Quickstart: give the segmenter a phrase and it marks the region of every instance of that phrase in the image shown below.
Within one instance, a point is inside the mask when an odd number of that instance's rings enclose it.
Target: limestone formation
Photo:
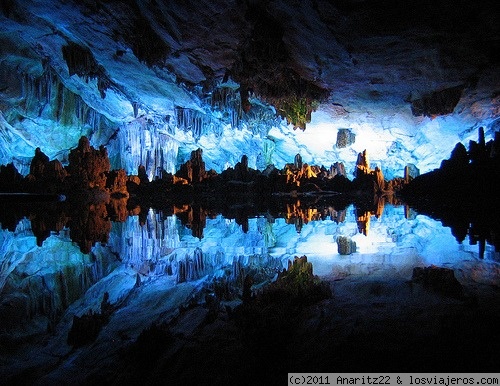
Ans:
[[[30,164],[30,173],[35,179],[40,180],[44,179],[45,170],[49,163],[49,157],[44,154],[39,147],[35,149],[35,154]]]
[[[177,177],[183,178],[192,183],[199,183],[205,178],[206,174],[205,168],[205,164],[202,158],[202,149],[198,149],[191,152],[191,156],[189,160],[184,164],[180,167],[179,171],[174,175]]]
[[[442,89],[425,94],[420,98],[416,99],[411,102],[412,115],[417,116],[421,115],[429,117],[435,117],[439,115],[444,115],[452,113],[460,98],[464,89],[463,85]]]
[[[341,255],[350,255],[356,252],[356,243],[348,237],[344,236],[338,236],[337,239],[338,253]]]
[[[350,128],[339,128],[337,132],[337,136],[336,145],[339,148],[345,148],[355,143],[355,135]]]
[[[420,175],[420,172],[418,168],[413,164],[409,164],[405,166],[404,173],[404,179],[405,183],[408,183],[413,179],[419,175]]]
[[[369,174],[371,170],[370,168],[370,164],[368,159],[368,155],[366,149],[363,152],[358,154],[358,156],[356,164],[355,176],[358,177]]]
[[[123,197],[128,197],[127,184],[128,178],[124,169],[120,169],[118,170],[113,170],[108,173],[106,179],[106,188],[112,196]]]
[[[115,307],[109,303],[109,293],[105,291],[101,305],[100,312],[95,312],[91,310],[81,316],[74,315],[72,326],[68,334],[67,343],[75,348],[78,348],[94,341],[97,337],[102,329],[109,321],[110,316],[114,311]]]
[[[335,177],[337,175],[346,177],[346,173],[344,164],[341,162],[336,162],[330,166],[330,173],[331,177]]]
[[[56,184],[60,184],[64,182],[68,175],[67,171],[59,160],[55,159],[56,160],[51,160],[48,164],[45,169],[45,179],[49,182]]]
[[[296,155],[294,159],[294,167],[298,169],[302,169],[303,162],[302,158],[300,154],[296,154]]]
[[[460,283],[456,278],[452,269],[448,268],[433,266],[426,267],[416,267],[413,269],[412,282],[421,284],[426,287],[443,295],[455,298],[463,298],[464,294],[462,285]]]
[[[87,137],[81,137],[77,148],[72,150],[69,154],[69,160],[68,171],[74,184],[83,188],[93,188],[104,189],[106,185],[106,176],[110,169],[110,162],[108,156],[107,150],[103,145],[97,150],[92,147]]]

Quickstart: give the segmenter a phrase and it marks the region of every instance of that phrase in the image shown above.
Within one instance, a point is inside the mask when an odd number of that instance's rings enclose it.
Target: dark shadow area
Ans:
[[[453,150],[449,159],[442,161],[440,168],[415,178],[397,194],[416,211],[441,221],[443,225],[451,228],[453,234],[460,243],[468,237],[471,244],[479,243],[480,255],[483,256],[486,243],[494,245],[497,252],[500,247],[500,221],[498,215],[500,208],[498,182],[500,178],[500,133],[496,132],[495,139],[485,143],[484,132],[480,127],[478,142],[470,141],[468,152],[463,144],[458,143]]]

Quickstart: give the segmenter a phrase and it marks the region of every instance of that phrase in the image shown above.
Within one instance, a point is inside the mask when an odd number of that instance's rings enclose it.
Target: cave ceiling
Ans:
[[[459,136],[484,124],[489,134],[497,130],[500,102],[498,13],[494,1],[425,1],[317,0],[313,1],[255,0],[193,0],[183,1],[151,0],[105,1],[85,0],[29,1],[3,0],[1,11],[0,50],[1,110],[4,129],[19,127],[11,112],[18,94],[12,75],[37,77],[46,72],[48,66],[64,87],[81,97],[86,104],[111,122],[129,122],[141,114],[169,117],[176,107],[203,111],[203,98],[222,84],[234,84],[241,97],[242,108],[247,112],[261,103],[273,106],[278,114],[294,126],[305,129],[304,117],[294,119],[293,114],[303,114],[308,123],[315,116],[338,123],[336,128],[358,126],[357,137],[363,134],[363,122],[375,121],[385,129],[398,130],[398,126],[405,126],[403,135],[416,139],[421,122],[451,115],[459,117]],[[3,153],[14,135],[24,139],[18,143],[18,155],[36,142],[36,135],[24,136],[21,129],[4,136]],[[409,160],[417,161],[431,151],[407,147]],[[392,151],[405,141],[392,141]],[[392,125],[382,123],[388,117],[394,117]]]

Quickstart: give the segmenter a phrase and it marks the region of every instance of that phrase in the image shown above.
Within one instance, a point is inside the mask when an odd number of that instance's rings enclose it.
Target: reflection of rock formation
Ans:
[[[0,292],[2,292],[2,301],[0,305],[0,322],[3,329],[18,332],[12,341],[26,342],[22,339],[31,339],[35,333],[53,333],[57,324],[67,307],[76,301],[93,285],[104,277],[107,273],[114,269],[114,255],[110,260],[109,256],[99,255],[79,255],[77,249],[63,242],[45,250],[29,251],[13,251],[18,260],[10,261],[9,271],[4,278],[4,272],[0,272]],[[0,268],[5,267],[5,260]]]
[[[294,224],[298,232],[300,232],[303,225],[313,221],[329,220],[337,222],[337,223],[345,221],[346,211],[345,206],[341,203],[309,204],[308,205],[305,201],[298,200],[287,202],[285,205],[284,211],[279,211],[275,213],[275,217],[283,217],[288,224]]]
[[[384,209],[385,205],[385,201],[384,197],[381,197],[376,195],[374,198],[374,206],[376,207],[375,214],[376,218],[380,218],[382,216]]]
[[[337,134],[336,146],[339,148],[345,148],[355,143],[355,135],[350,128],[339,128]]]
[[[434,266],[424,267],[416,267],[413,269],[412,282],[420,284],[446,296],[461,299],[464,297],[464,291],[462,286],[456,278],[453,269]]]
[[[127,207],[127,198],[117,198],[111,197],[109,201],[106,206],[108,215],[110,220],[114,222],[124,222],[129,215],[129,211]]]
[[[101,306],[100,312],[93,312],[92,310],[81,316],[74,315],[72,326],[68,334],[67,343],[75,348],[77,348],[94,341],[97,337],[103,326],[107,324],[111,315],[115,309],[109,302],[109,293],[105,291]]]
[[[248,167],[248,157],[243,156],[240,162],[220,174],[205,170],[201,149],[192,152],[190,160],[183,164],[175,175],[164,173],[152,182],[148,180],[144,167],[139,166],[137,176],[127,176],[124,170],[110,170],[106,148],[93,149],[87,138],[82,137],[77,148],[70,153],[69,164],[65,169],[58,161],[51,161],[38,148],[32,161],[29,175],[23,179],[11,164],[0,169],[0,188],[5,191],[48,192],[69,195],[65,213],[60,219],[56,213],[48,216],[37,211],[30,213],[34,221],[33,228],[41,243],[52,231],[58,233],[67,222],[73,229],[71,235],[87,253],[96,242],[106,242],[111,221],[124,221],[132,209],[144,220],[148,207],[160,208],[167,213],[177,213],[183,225],[191,229],[195,237],[202,237],[206,219],[209,214],[221,213],[227,218],[233,218],[246,232],[249,218],[270,213],[275,217],[283,216],[300,231],[303,224],[325,218],[338,219],[338,212],[354,202],[359,210],[358,223],[359,231],[364,234],[369,233],[371,215],[381,217],[385,202],[395,205],[402,204],[395,194],[411,182],[414,189],[429,177],[418,177],[418,170],[409,164],[405,170],[405,177],[386,181],[380,168],[371,169],[366,150],[358,155],[355,180],[346,179],[344,166],[337,161],[328,168],[304,163],[299,153],[282,171],[271,167],[262,172]],[[500,169],[495,163],[498,158],[498,144],[485,142],[483,132],[478,144],[472,142],[470,156],[462,145],[457,145],[449,160],[443,161],[441,175],[448,176],[432,186],[445,199],[449,186],[460,186],[460,192],[465,196],[475,194],[479,197],[492,197],[492,184],[488,184]],[[14,228],[20,215],[4,213],[2,220],[3,227]],[[469,225],[455,225],[454,232],[459,240],[464,240]],[[482,190],[472,189],[476,182],[487,188]],[[471,240],[481,240],[473,233]],[[476,169],[483,172],[474,174]]]
[[[44,208],[43,212],[37,211],[30,212],[29,218],[31,223],[31,228],[37,239],[37,245],[42,246],[43,241],[49,237],[52,232],[58,233],[64,229],[69,220],[69,218],[65,212],[50,205]]]
[[[368,235],[370,227],[371,214],[368,210],[368,212],[361,213],[363,214],[357,216],[357,219],[358,231],[362,234],[366,236]]]
[[[265,230],[249,237],[249,246],[240,252],[235,251],[236,245],[226,245],[222,240],[230,233],[241,234],[242,228],[234,227],[226,222],[220,224],[223,228],[219,239],[212,239],[210,243],[221,244],[207,249],[198,247],[188,247],[181,239],[182,232],[179,232],[179,212],[174,216],[168,216],[163,213],[149,210],[142,226],[136,218],[129,218],[126,223],[120,224],[117,230],[123,237],[111,240],[111,248],[121,256],[122,263],[133,269],[142,277],[171,276],[177,282],[189,282],[217,272],[225,272],[218,279],[232,286],[238,283],[242,285],[244,276],[249,273],[254,274],[255,283],[259,283],[273,276],[273,270],[281,268],[281,260],[270,256],[267,252],[267,245],[264,239],[269,236]],[[255,269],[259,269],[264,266],[267,271],[255,276]],[[256,244],[254,237],[259,238]]]
[[[176,213],[177,217],[181,220],[182,224],[188,228],[192,230],[192,235],[200,239],[203,237],[203,231],[205,227],[206,223],[206,214],[204,210],[198,205],[194,205],[192,206],[188,206],[185,210],[181,211],[177,210]]]
[[[337,238],[338,252],[341,255],[348,255],[352,254],[356,252],[356,243],[348,237],[344,236],[338,236]]]
[[[31,220],[31,230],[36,238],[39,246],[53,233],[59,233],[65,228],[70,227],[70,236],[81,248],[82,252],[89,253],[93,244],[107,242],[109,233],[111,229],[111,221],[124,222],[129,214],[126,198],[118,199],[112,198],[107,202],[77,205],[66,202],[30,202],[18,203],[14,206],[0,202],[0,221],[2,228],[14,231],[19,221],[26,217]]]
[[[177,282],[180,283],[195,280],[201,277],[205,272],[205,264],[203,251],[199,248],[196,248],[192,255],[186,255],[185,259],[178,261],[177,274]]]
[[[111,222],[109,219],[105,202],[100,202],[100,203],[89,205],[91,206],[80,207],[77,215],[71,217],[70,230],[70,238],[79,245],[83,253],[89,253],[93,245],[98,242],[101,243],[107,243],[111,227]]]
[[[468,153],[463,144],[457,143],[448,160],[443,160],[440,168],[414,178],[401,192],[402,197],[418,212],[440,219],[444,225],[452,228],[452,232],[458,241],[462,242],[468,234],[472,243],[479,243],[480,255],[483,256],[486,241],[495,246],[497,252],[500,246],[499,229],[497,215],[500,210],[497,197],[499,196],[498,183],[500,176],[500,157],[497,150],[500,145],[500,133],[496,131],[494,139],[486,143],[484,137],[484,130],[480,127],[478,142],[470,141]]]

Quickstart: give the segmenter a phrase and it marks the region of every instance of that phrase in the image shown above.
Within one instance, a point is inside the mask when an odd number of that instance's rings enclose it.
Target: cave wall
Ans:
[[[440,160],[447,157],[457,141],[467,144],[481,125],[488,140],[498,129],[499,104],[498,27],[494,22],[494,8],[485,0],[472,7],[463,1],[451,8],[442,2],[417,1],[407,9],[396,3],[306,1],[292,4],[282,1],[206,1],[171,2],[155,1],[103,2],[97,1],[40,3],[12,0],[2,3],[0,39],[0,164],[13,162],[24,175],[36,147],[65,163],[69,152],[85,134],[94,146],[107,145],[113,167],[135,172],[142,163],[151,179],[162,169],[171,172],[188,159],[191,150],[202,147],[208,167],[220,171],[237,163],[245,153],[251,167],[263,169],[269,162],[281,167],[299,153],[305,162],[328,165],[340,160],[353,172],[357,154],[365,149],[387,177],[402,175],[405,164],[413,163],[423,172],[439,166]],[[337,131],[348,127],[356,139],[346,146],[337,146]]]

